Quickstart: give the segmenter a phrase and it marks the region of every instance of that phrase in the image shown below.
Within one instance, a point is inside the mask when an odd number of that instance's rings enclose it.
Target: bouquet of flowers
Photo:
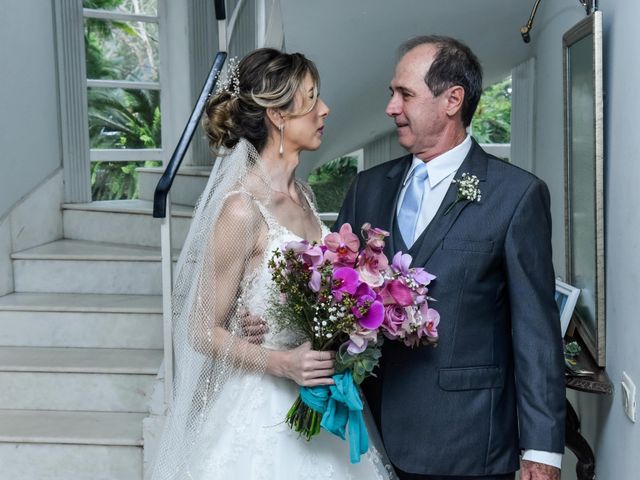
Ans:
[[[301,387],[299,396],[287,414],[286,421],[290,427],[308,440],[320,432],[320,426],[345,439],[345,424],[349,423],[349,440],[351,448],[351,461],[355,463],[368,448],[367,436],[361,413],[363,406],[357,386],[368,376],[372,375],[381,355],[380,349],[383,336],[393,340],[400,340],[412,347],[422,344],[434,345],[437,341],[438,312],[429,307],[428,284],[436,278],[421,268],[410,268],[411,256],[398,252],[390,264],[383,251],[388,232],[364,224],[361,235],[366,239],[366,246],[360,251],[360,239],[353,233],[350,224],[344,224],[337,233],[328,234],[321,244],[298,241],[288,242],[274,252],[269,264],[279,299],[272,304],[271,315],[279,321],[279,327],[297,331],[310,341],[314,350],[336,350],[336,365],[335,386]]]

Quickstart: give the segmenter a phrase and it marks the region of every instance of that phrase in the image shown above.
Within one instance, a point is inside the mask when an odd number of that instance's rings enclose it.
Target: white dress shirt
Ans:
[[[407,244],[409,248],[429,224],[436,214],[457,171],[470,151],[472,145],[471,138],[468,134],[464,141],[452,149],[426,162],[428,175],[424,185],[424,192],[416,226],[414,237],[411,241],[411,245]],[[410,169],[404,181],[397,205],[397,212],[399,212],[402,205],[411,174],[415,167],[424,161],[414,156]]]
[[[434,218],[457,172],[470,150],[472,145],[471,138],[468,134],[464,141],[452,149],[428,161],[427,165],[428,177],[425,181],[424,192],[416,226],[414,238],[412,239],[410,247]],[[560,468],[563,454],[529,449],[523,452],[522,459],[545,464]],[[396,214],[400,210],[413,169],[424,161],[414,156],[409,171],[406,176],[398,201]]]

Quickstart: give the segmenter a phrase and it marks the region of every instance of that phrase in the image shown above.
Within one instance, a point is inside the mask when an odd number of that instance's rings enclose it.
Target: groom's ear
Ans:
[[[465,94],[464,87],[457,85],[451,87],[444,92],[446,104],[445,105],[445,111],[448,116],[451,117],[455,116],[459,111],[460,113],[463,103]]]
[[[275,108],[266,108],[266,115],[269,121],[276,130],[278,129],[280,125],[284,122],[284,118],[280,110]]]

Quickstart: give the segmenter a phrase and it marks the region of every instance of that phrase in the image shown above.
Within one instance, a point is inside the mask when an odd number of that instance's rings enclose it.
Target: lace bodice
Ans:
[[[268,228],[266,246],[262,258],[257,267],[245,277],[238,303],[248,309],[252,314],[261,316],[266,321],[270,331],[265,337],[262,346],[266,348],[279,349],[286,349],[296,347],[306,340],[290,330],[279,329],[274,320],[269,316],[267,307],[274,298],[274,286],[268,264],[274,250],[279,249],[285,242],[302,240],[302,238],[295,234],[279,223],[266,207],[258,200],[252,197],[263,217]],[[309,196],[305,195],[309,204],[321,227],[322,237],[330,233],[329,229],[322,223]]]

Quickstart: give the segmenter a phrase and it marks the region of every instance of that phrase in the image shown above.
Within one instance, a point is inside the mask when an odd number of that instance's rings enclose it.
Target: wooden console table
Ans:
[[[613,386],[604,369],[597,366],[586,349],[581,339],[578,336],[574,338],[566,338],[567,342],[576,340],[583,349],[576,359],[576,369],[590,371],[594,374],[575,376],[568,369],[565,376],[567,388],[583,392],[608,395],[613,394]],[[566,405],[566,447],[574,453],[577,458],[576,471],[578,480],[595,480],[595,457],[592,449],[580,432],[580,421],[577,414],[568,399]]]

